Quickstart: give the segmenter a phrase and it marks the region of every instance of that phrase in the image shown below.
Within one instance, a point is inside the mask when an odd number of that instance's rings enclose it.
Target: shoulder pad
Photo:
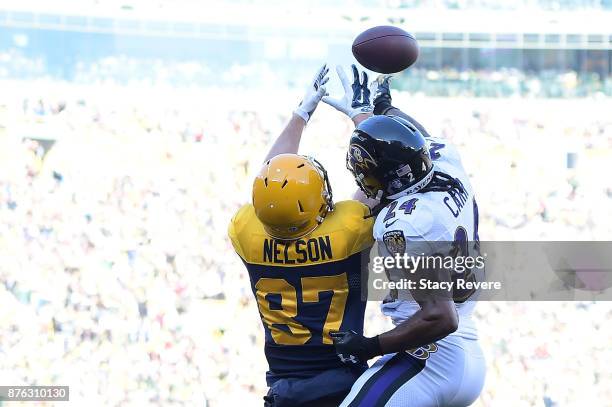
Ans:
[[[243,259],[245,256],[242,241],[242,236],[245,229],[249,222],[255,215],[253,206],[250,204],[245,204],[239,209],[231,220],[228,229],[228,235],[235,250]]]
[[[334,221],[341,225],[341,228],[348,231],[351,235],[349,241],[354,243],[350,249],[350,253],[359,252],[372,245],[373,241],[373,235],[372,230],[374,222],[374,217],[369,216],[371,211],[365,204],[355,200],[342,201],[337,203],[334,212]]]
[[[367,206],[358,201],[348,200],[336,203],[334,211],[328,214],[322,225],[325,229],[341,230],[345,230],[351,233],[361,233],[364,227],[364,222],[369,221],[370,222],[369,227],[371,231],[373,219],[365,219],[369,214],[370,210]]]
[[[356,200],[347,200],[336,203],[335,210],[342,214],[343,217],[349,217],[364,218],[370,214],[370,208],[364,204]]]

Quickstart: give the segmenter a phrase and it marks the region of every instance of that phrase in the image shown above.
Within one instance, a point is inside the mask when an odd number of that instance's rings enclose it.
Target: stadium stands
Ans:
[[[7,310],[0,318],[0,382],[71,384],[71,400],[80,405],[141,404],[146,403],[215,405],[256,404],[265,390],[262,331],[245,272],[224,234],[231,214],[249,198],[250,177],[287,114],[284,108],[297,95],[268,95],[271,110],[253,110],[246,101],[226,100],[212,89],[198,104],[178,90],[136,95],[133,88],[112,88],[105,94],[86,87],[39,83],[33,86],[12,88],[0,98],[0,217],[0,304]],[[595,101],[561,100],[557,102],[426,98],[400,94],[395,98],[436,133],[447,136],[460,146],[481,202],[481,239],[605,239],[612,231],[607,219],[612,197],[611,180],[596,176],[611,164],[612,123]],[[596,385],[610,370],[604,362],[612,335],[604,321],[611,316],[605,305],[593,303],[481,303],[476,313],[489,365],[488,381],[479,405],[492,405],[501,399],[527,405],[567,405],[585,402],[577,388],[592,388],[590,405],[601,405],[612,396],[609,387]],[[328,108],[320,107],[304,139],[304,151],[317,153],[329,169],[338,199],[349,196],[353,184],[343,166],[343,148],[351,126]],[[371,303],[366,328],[372,334],[386,324]],[[45,141],[44,132],[60,127],[66,135],[51,145]],[[579,154],[578,167],[567,170],[564,157],[573,150]],[[592,107],[591,113],[577,118],[569,114],[584,102]],[[553,370],[564,374],[544,376]],[[31,138],[16,137],[26,131]],[[564,364],[570,356],[574,367]]]
[[[301,94],[300,88],[321,59],[339,55],[337,62],[351,61],[346,44],[365,25],[380,23],[415,24],[423,45],[420,65],[395,79],[394,102],[421,120],[431,133],[443,135],[458,145],[477,192],[481,214],[481,240],[609,240],[612,230],[609,213],[612,200],[612,140],[609,0],[432,0],[364,0],[340,2],[309,29],[303,27],[315,10],[329,3],[322,0],[305,3],[285,20],[260,11],[262,19],[252,19],[256,0],[235,0],[221,5],[231,11],[219,24],[219,14],[189,12],[202,3],[194,0],[170,1],[22,1],[0,11],[0,188],[0,308],[0,384],[70,384],[71,402],[78,406],[198,405],[203,406],[259,405],[265,391],[262,329],[245,270],[225,236],[233,211],[249,200],[252,175]],[[508,405],[527,406],[607,405],[612,398],[609,382],[612,333],[609,304],[586,302],[512,303],[479,303],[476,315],[489,370],[485,389],[477,406]],[[345,168],[344,154],[351,125],[328,106],[320,106],[303,137],[302,152],[316,155],[328,169],[337,199],[349,198],[355,185]],[[389,324],[370,303],[365,329],[375,335]],[[287,1],[273,0],[264,9],[287,14]],[[464,22],[452,24],[454,12],[467,9]],[[442,15],[439,28],[428,31],[432,15]],[[500,9],[509,11],[494,21],[482,17]],[[497,30],[500,18],[516,28],[511,32]],[[540,31],[529,31],[541,16],[548,16]],[[533,17],[524,21],[510,18],[523,12]],[[572,26],[573,14],[587,15]],[[464,29],[477,20],[479,28]]]

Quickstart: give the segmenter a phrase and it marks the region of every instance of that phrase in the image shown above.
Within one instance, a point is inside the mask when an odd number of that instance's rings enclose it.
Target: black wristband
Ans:
[[[383,355],[383,354],[379,340],[379,336],[378,335],[370,338],[365,338],[365,346],[367,354],[367,358],[368,360],[376,356]]]
[[[385,115],[389,110],[394,108],[388,100],[381,100],[381,101],[377,103],[375,101],[373,112],[374,115]]]

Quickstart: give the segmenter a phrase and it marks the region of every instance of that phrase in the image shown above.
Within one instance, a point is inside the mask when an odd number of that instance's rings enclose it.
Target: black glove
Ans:
[[[381,349],[378,336],[367,338],[353,331],[344,331],[340,332],[329,332],[335,346],[336,352],[343,363],[351,364],[364,363],[368,360],[383,353]]]
[[[392,100],[390,92],[390,79],[393,77],[389,75],[380,75],[375,81],[376,84],[373,103],[374,107],[373,111],[374,115],[384,115],[389,109],[393,108],[392,104]]]
[[[344,90],[344,95],[340,98],[332,98],[328,96],[324,96],[322,100],[339,111],[347,115],[351,119],[360,114],[367,114],[372,112],[373,107],[370,98],[370,90],[368,86],[368,75],[364,70],[360,76],[358,68],[354,65],[352,65],[353,80],[352,85],[341,66],[337,66],[337,73]]]
[[[351,86],[353,91],[353,95],[351,105],[352,108],[371,108],[370,95],[370,91],[368,87],[368,77],[367,72],[363,71],[362,74],[362,79],[360,80],[359,70],[357,68],[355,64],[351,65],[353,76],[353,82]]]

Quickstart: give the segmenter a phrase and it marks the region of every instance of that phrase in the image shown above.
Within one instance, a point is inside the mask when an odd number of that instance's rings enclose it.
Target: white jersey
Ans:
[[[478,212],[473,190],[462,165],[456,148],[443,139],[431,137],[428,140],[434,171],[442,172],[461,181],[465,191],[438,192],[433,191],[402,196],[389,204],[378,214],[373,231],[381,255],[402,251],[410,255],[418,256],[433,254],[431,242],[453,243],[463,256],[474,256],[475,248],[478,241]],[[419,305],[412,297],[409,290],[400,290],[394,298],[390,298],[383,303],[381,307],[383,313],[391,318],[396,325],[404,321],[420,309]],[[470,316],[476,302],[468,301],[456,304],[459,318],[459,327],[454,334],[467,339],[477,339],[477,332]],[[391,271],[389,277],[390,281],[399,281],[402,277],[398,271]],[[472,293],[464,292],[466,297]],[[394,245],[390,250],[389,245]]]

